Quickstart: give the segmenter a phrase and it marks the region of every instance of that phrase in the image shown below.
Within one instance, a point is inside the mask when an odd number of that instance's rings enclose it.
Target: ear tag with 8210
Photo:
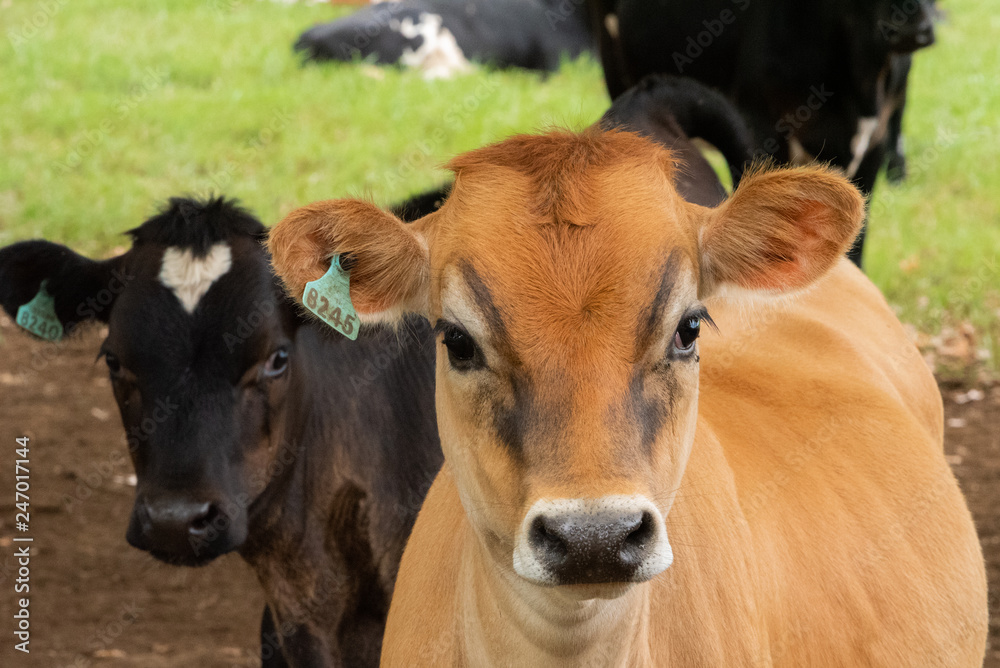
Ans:
[[[306,284],[302,300],[307,309],[319,318],[352,341],[357,339],[360,323],[350,298],[349,273],[341,267],[340,256],[333,256],[330,268],[324,276],[317,280]]]
[[[46,287],[47,281],[42,281],[38,292],[32,300],[20,306],[17,312],[16,321],[19,326],[37,336],[50,341],[57,341],[62,338],[64,331],[62,324],[55,312],[54,299],[48,292]]]

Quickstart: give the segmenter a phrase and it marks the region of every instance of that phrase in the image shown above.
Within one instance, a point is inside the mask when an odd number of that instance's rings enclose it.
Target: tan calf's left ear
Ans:
[[[757,172],[744,177],[739,187],[725,203],[708,212],[699,233],[700,275],[700,296],[705,297],[728,285],[765,293],[780,293],[805,287],[827,272],[846,251],[857,235],[864,218],[864,200],[859,191],[844,178],[821,166]]]
[[[351,300],[362,322],[393,322],[407,313],[425,313],[429,282],[429,260],[427,248],[417,229],[371,203],[359,200],[343,199],[316,202],[292,211],[270,231],[268,245],[275,270],[284,282],[291,296],[300,302],[307,282],[319,279],[327,272],[332,256],[349,253],[351,258],[350,281]]]

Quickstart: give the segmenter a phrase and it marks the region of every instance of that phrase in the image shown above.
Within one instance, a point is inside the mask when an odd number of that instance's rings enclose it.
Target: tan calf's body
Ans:
[[[545,625],[522,603],[474,605],[475,595],[518,577],[483,563],[446,464],[426,499],[403,558],[389,617],[383,655],[383,666],[505,665],[710,666],[980,666],[986,637],[985,574],[972,520],[942,454],[941,403],[934,380],[878,290],[846,259],[808,293],[764,312],[768,324],[751,326],[738,310],[708,302],[720,332],[703,336],[698,431],[681,488],[667,521],[676,560],[665,572],[625,595],[635,599],[562,604],[598,618],[589,633],[577,638],[572,623]],[[515,660],[482,660],[480,645],[524,652]],[[598,646],[632,653],[587,661],[585,637]],[[524,629],[512,622],[524,614]],[[620,615],[627,631],[614,625]]]
[[[320,202],[294,212],[274,229],[271,245],[276,267],[293,294],[324,271],[330,253],[353,253],[351,295],[363,321],[392,321],[402,312],[422,312],[441,332],[436,371],[436,415],[446,462],[424,503],[401,562],[383,644],[382,666],[645,666],[699,668],[748,666],[965,667],[981,666],[988,628],[983,559],[968,510],[942,454],[942,404],[933,378],[877,289],[842,256],[863,218],[863,201],[846,181],[820,168],[752,173],[717,210],[689,204],[675,192],[670,155],[632,134],[591,132],[514,138],[456,159],[455,189],[441,210],[407,227],[367,203]]]

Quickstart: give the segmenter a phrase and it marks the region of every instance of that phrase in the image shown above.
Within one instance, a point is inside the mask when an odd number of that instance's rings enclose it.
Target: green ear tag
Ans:
[[[352,341],[357,339],[360,322],[350,299],[349,282],[349,273],[341,269],[340,256],[333,256],[329,270],[324,276],[317,280],[306,284],[302,300],[308,310]]]
[[[46,288],[47,281],[43,281],[37,294],[32,300],[20,306],[17,312],[16,321],[19,326],[37,336],[50,341],[57,341],[61,339],[64,331],[62,325],[55,312],[53,297],[49,294]]]

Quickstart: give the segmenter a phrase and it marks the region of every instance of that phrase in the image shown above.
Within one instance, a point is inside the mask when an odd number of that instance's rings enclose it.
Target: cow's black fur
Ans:
[[[355,343],[301,313],[282,291],[262,242],[267,229],[232,201],[176,198],[159,214],[131,232],[132,249],[110,260],[93,261],[47,241],[26,241],[0,249],[0,303],[12,315],[47,282],[61,320],[68,328],[85,320],[108,321],[109,333],[103,344],[137,475],[136,501],[128,532],[129,542],[170,563],[198,565],[235,550],[254,568],[266,592],[269,610],[263,622],[263,656],[274,666],[377,666],[384,622],[403,546],[423,498],[442,460],[436,433],[433,393],[434,336],[425,321],[411,320],[397,331],[363,330]],[[165,248],[188,248],[203,255],[219,241],[231,246],[232,268],[213,284],[190,315],[158,278]],[[286,371],[272,375],[278,350],[288,351]],[[197,521],[186,521],[191,507],[198,509]]]
[[[689,140],[694,136],[715,145],[726,159],[735,189],[742,177],[746,161],[752,157],[754,149],[752,136],[743,119],[725,97],[693,79],[663,75],[650,75],[618,97],[601,119],[602,126],[628,129],[650,137],[673,151],[680,164],[676,185],[680,193],[689,201],[706,206],[715,206],[727,197],[727,193],[698,148]]]
[[[294,47],[309,60],[340,60],[369,59],[378,64],[397,64],[406,49],[414,51],[424,42],[422,37],[406,37],[400,33],[399,23],[407,19],[416,23],[425,15],[440,15],[442,25],[451,32],[466,59],[502,68],[515,67],[546,71],[556,70],[563,56],[575,58],[592,46],[584,8],[579,2],[548,0],[491,0],[487,3],[468,0],[403,0],[399,2],[383,2],[363,8],[349,16],[310,28],[299,37]]]
[[[192,249],[196,256],[205,256],[212,244],[222,241],[227,241],[235,235],[261,239],[266,238],[266,228],[246,210],[234,202],[219,196],[202,201],[187,198],[176,197],[170,199],[162,211],[127,233],[135,244],[158,244]]]
[[[390,208],[391,212],[402,219],[408,221],[414,221],[439,209],[450,193],[452,184],[448,183],[442,186],[413,196],[405,201]]]
[[[589,0],[591,23],[597,35],[609,91],[615,98],[647,74],[665,73],[689,76],[719,89],[734,101],[749,123],[758,149],[782,162],[792,158],[793,138],[811,156],[845,169],[853,163],[852,143],[860,119],[900,114],[905,94],[905,77],[892,77],[893,59],[933,43],[932,0],[914,0],[909,14],[894,0],[867,0],[800,2],[793,0],[712,0],[687,4],[672,0]],[[898,144],[886,126],[873,142],[852,178],[865,195],[870,194],[885,158],[887,143]],[[863,231],[850,257],[860,265]]]

